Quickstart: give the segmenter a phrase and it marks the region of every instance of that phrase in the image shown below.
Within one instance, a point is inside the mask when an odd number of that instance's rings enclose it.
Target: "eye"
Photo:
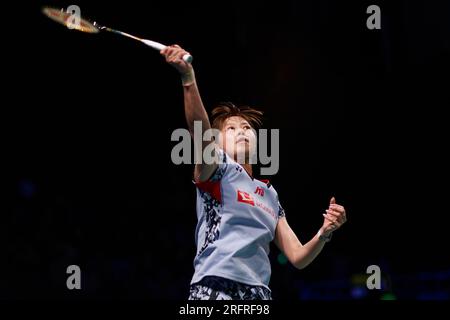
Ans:
[[[245,130],[249,130],[252,128],[248,125],[245,125],[244,128]]]
[[[227,129],[227,130],[231,130],[229,129],[233,130],[236,128],[233,126],[229,126]]]

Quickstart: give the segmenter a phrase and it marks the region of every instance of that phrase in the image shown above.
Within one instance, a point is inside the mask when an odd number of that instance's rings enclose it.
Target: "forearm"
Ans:
[[[301,269],[309,265],[318,255],[322,250],[325,243],[329,241],[333,232],[346,222],[346,216],[344,207],[336,204],[334,197],[330,201],[330,205],[328,210],[326,210],[327,214],[324,214],[324,222],[318,233],[308,242],[303,245],[290,227],[285,217],[280,219],[279,219],[276,230],[275,241],[276,244],[283,252],[289,260],[296,268]]]
[[[184,95],[185,116],[187,121],[188,128],[192,136],[194,134],[195,122],[200,121],[202,125],[202,135],[206,130],[210,129],[210,124],[207,113],[203,105],[196,82],[194,69],[191,64],[184,61],[183,57],[189,53],[177,45],[174,45],[166,47],[159,52],[163,55],[168,63],[172,65],[180,74],[183,87]]]
[[[190,74],[182,76],[183,87],[184,95],[184,106],[186,119],[190,133],[193,135],[194,131],[194,121],[201,121],[202,127],[202,133],[207,130],[211,128],[209,120],[208,115],[205,109],[195,80],[195,76],[193,70],[190,73]]]
[[[302,244],[287,222],[286,218],[279,219],[276,231],[275,243],[283,252],[289,260],[296,268],[301,269],[307,266],[314,260],[324,247],[324,241],[319,239],[319,235],[315,235],[310,241],[305,244]],[[329,232],[326,233],[328,236]],[[323,228],[320,229],[324,231]]]
[[[322,250],[324,248],[325,242],[320,239],[317,233],[310,241],[296,249],[295,256],[293,263],[296,268],[302,269],[309,265],[318,255]]]
[[[210,154],[211,158],[206,162],[204,162],[204,152],[208,146],[212,143],[211,140],[201,138],[201,149],[197,148],[198,144],[196,135],[199,130],[198,125],[199,121],[201,125],[200,133],[203,138],[205,131],[210,129],[211,127],[207,113],[203,105],[201,98],[195,79],[193,69],[191,69],[192,72],[182,75],[182,79],[184,94],[184,98],[185,114],[189,130],[191,135],[194,139],[196,165],[194,171],[194,179],[196,182],[205,181],[210,178],[217,168],[217,155],[212,149]],[[200,163],[197,159],[201,159]]]

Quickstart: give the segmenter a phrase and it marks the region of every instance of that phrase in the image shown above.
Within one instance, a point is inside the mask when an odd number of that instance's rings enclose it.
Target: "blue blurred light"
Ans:
[[[22,179],[24,180],[19,181],[19,191],[22,197],[29,199],[34,195],[36,191],[36,187],[34,183],[31,181],[26,179]]]
[[[368,292],[366,288],[361,286],[354,286],[351,291],[351,294],[352,298],[357,299],[361,299],[367,296]]]

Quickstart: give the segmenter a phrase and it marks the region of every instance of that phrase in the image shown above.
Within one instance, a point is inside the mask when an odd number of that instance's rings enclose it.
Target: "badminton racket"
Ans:
[[[155,41],[150,40],[141,38],[125,32],[101,25],[96,22],[92,22],[80,16],[74,23],[73,13],[66,12],[62,9],[58,9],[50,7],[43,7],[42,11],[46,16],[55,21],[66,26],[70,29],[74,29],[82,32],[91,33],[98,33],[101,31],[106,31],[121,35],[138,41],[156,50],[160,51],[166,48],[167,46]],[[183,60],[187,63],[192,63],[193,58],[191,55],[187,54],[183,56]]]

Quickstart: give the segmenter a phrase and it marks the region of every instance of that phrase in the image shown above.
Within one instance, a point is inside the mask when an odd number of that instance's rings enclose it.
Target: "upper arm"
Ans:
[[[297,254],[303,246],[298,238],[294,232],[289,225],[285,217],[281,217],[278,221],[275,233],[275,237],[274,241],[277,246],[285,255],[291,263],[295,265],[297,258]]]
[[[204,160],[202,154],[201,164],[196,164],[194,170],[194,182],[203,182],[209,180],[214,174],[218,168],[220,159],[219,158],[219,153],[217,144],[213,142],[206,146],[203,150],[207,148],[212,148],[215,152],[210,152],[212,156],[211,163],[205,163],[205,158]],[[205,151],[208,152],[208,150]]]
[[[197,182],[203,182],[209,180],[213,175],[217,169],[218,168],[218,164],[216,163],[214,164],[209,164],[211,165],[203,164],[196,164],[194,170],[194,181]]]

